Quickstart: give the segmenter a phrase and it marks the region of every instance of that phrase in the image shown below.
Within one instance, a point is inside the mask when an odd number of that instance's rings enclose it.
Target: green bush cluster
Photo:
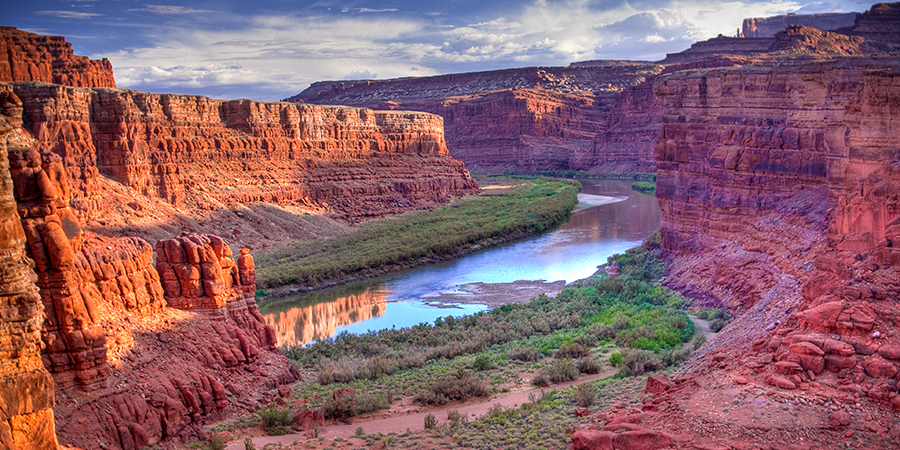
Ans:
[[[415,396],[413,400],[416,404],[423,405],[441,405],[456,401],[461,401],[476,397],[485,397],[490,395],[491,391],[480,379],[464,371],[460,371],[452,375],[439,380],[426,387]]]
[[[287,408],[281,408],[271,402],[268,406],[264,407],[257,411],[256,416],[266,432],[271,435],[278,435],[290,433],[289,427],[293,424],[293,418],[291,410]]]
[[[257,286],[269,288],[293,285],[316,286],[324,281],[345,279],[407,266],[421,260],[447,257],[468,253],[473,247],[489,242],[503,242],[545,231],[565,219],[577,203],[577,194],[581,184],[567,180],[537,179],[512,180],[520,186],[505,195],[468,197],[457,200],[450,205],[431,212],[405,215],[397,218],[366,223],[354,232],[326,239],[295,244],[274,252],[257,256]]]
[[[359,393],[352,399],[346,396],[335,399],[330,399],[324,402],[320,408],[325,418],[341,420],[349,423],[349,419],[358,415],[384,409],[390,408],[390,392],[387,395],[382,392],[376,392],[372,393]]]
[[[644,181],[637,181],[632,184],[632,189],[635,190],[650,193],[654,193],[656,187],[654,182]]]
[[[712,308],[711,309],[698,313],[697,317],[704,320],[709,320],[710,324],[710,329],[714,332],[719,332],[731,321],[732,315],[724,309]]]

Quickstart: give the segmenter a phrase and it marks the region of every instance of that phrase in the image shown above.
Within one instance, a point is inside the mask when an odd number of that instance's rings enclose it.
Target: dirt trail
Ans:
[[[694,323],[695,327],[695,332],[699,332],[708,340],[715,336],[717,332],[713,332],[710,327],[710,322],[706,320],[701,319],[691,315],[689,315],[690,320]]]
[[[585,376],[573,381],[557,384],[547,388],[536,388],[517,393],[496,397],[489,400],[465,404],[458,403],[447,406],[426,409],[422,408],[420,412],[383,418],[365,419],[356,418],[352,424],[329,424],[324,432],[320,432],[319,436],[331,439],[338,437],[347,438],[354,435],[356,428],[361,426],[366,433],[403,433],[408,429],[414,431],[424,430],[424,419],[427,414],[434,414],[440,425],[447,422],[447,415],[449,411],[456,410],[472,419],[482,416],[495,404],[499,404],[506,408],[517,406],[529,401],[529,395],[533,394],[539,399],[542,391],[561,390],[576,385],[602,379],[615,374],[619,370],[612,370],[603,373]],[[305,441],[308,437],[303,433],[285,435],[257,437],[253,438],[253,443],[259,448],[271,443],[289,444],[295,441]],[[227,450],[242,450],[244,446],[243,440],[228,443]]]

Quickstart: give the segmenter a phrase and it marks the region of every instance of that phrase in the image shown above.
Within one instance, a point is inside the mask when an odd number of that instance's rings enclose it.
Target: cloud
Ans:
[[[368,70],[355,70],[341,77],[342,80],[354,80],[369,79],[373,79],[377,78],[377,73],[372,73]]]
[[[497,14],[467,21],[459,16],[419,14],[388,9],[348,8],[315,14],[243,16],[216,23],[215,29],[175,26],[153,33],[153,45],[92,57],[107,57],[113,62],[118,86],[154,91],[199,92],[215,96],[233,94],[263,100],[275,100],[295,94],[314,81],[359,78],[418,76],[539,65],[566,65],[571,62],[598,59],[663,59],[666,54],[687,49],[693,42],[721,35],[733,35],[744,17],[759,17],[792,12],[805,6],[793,0],[756,0],[721,2],[713,0],[637,0],[604,2],[597,0],[532,0],[529,4],[507,8]],[[147,5],[142,10],[165,15],[178,7]],[[346,12],[377,13],[363,17]]]
[[[133,9],[129,9],[126,11],[135,12],[148,12],[156,14],[172,15],[185,14],[208,13],[213,13],[216,11],[208,10],[192,9],[181,6],[160,5],[146,4],[143,8]]]
[[[35,14],[45,16],[50,16],[65,19],[89,19],[93,17],[101,16],[101,14],[93,13],[89,13],[70,11],[51,10],[49,11],[36,11]]]

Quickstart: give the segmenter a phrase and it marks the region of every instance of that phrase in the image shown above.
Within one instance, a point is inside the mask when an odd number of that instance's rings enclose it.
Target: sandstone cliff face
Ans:
[[[286,100],[322,104],[346,104],[377,108],[399,108],[426,111],[443,116],[450,154],[466,163],[470,168],[490,172],[505,171],[578,170],[600,172],[653,172],[651,129],[659,123],[648,81],[661,70],[661,66],[639,62],[623,62],[599,64],[588,62],[584,66],[533,68],[391,80],[316,83],[303,92]],[[628,143],[621,143],[622,133],[634,133],[642,138]]]
[[[0,311],[0,395],[0,447],[13,450],[38,449],[56,449],[57,444],[54,426],[54,383],[41,360],[41,331],[43,320],[43,309],[40,296],[32,278],[33,263],[26,255],[26,237],[19,220],[7,155],[7,150],[12,132],[21,125],[21,103],[8,91],[1,91],[0,96]]]
[[[42,36],[8,27],[0,27],[0,81],[16,82],[23,81],[41,81],[71,86],[90,87],[116,87],[111,64],[107,59],[99,60],[91,60],[86,57],[74,55],[71,45],[62,36]]]
[[[826,446],[850,427],[863,446],[876,446],[885,433],[897,435],[900,431],[889,419],[900,404],[895,385],[898,372],[896,302],[900,292],[898,256],[892,245],[900,230],[897,128],[889,125],[900,117],[898,61],[895,57],[872,58],[786,59],[736,67],[681,71],[661,76],[654,89],[665,114],[656,152],[658,167],[657,194],[663,213],[663,245],[672,255],[669,284],[709,305],[731,308],[739,317],[705,347],[706,353],[689,365],[688,378],[677,380],[670,393],[654,396],[650,409],[663,408],[659,416],[645,418],[651,423],[671,425],[671,430],[687,431],[700,421],[708,428],[721,426],[722,420],[690,411],[692,403],[703,402],[713,409],[732,398],[754,398],[757,404],[794,399],[799,416],[808,418],[804,426],[818,428],[818,437],[772,426],[767,438],[789,443],[803,437]],[[723,443],[764,443],[750,431],[763,420],[735,427]],[[732,408],[725,420],[744,421],[741,408]],[[725,379],[725,390],[701,387],[716,385]],[[760,385],[770,391],[754,391]]]
[[[135,234],[160,238],[180,229],[203,229],[225,235],[242,244],[264,244],[273,240],[307,238],[303,229],[296,229],[297,211],[325,213],[329,217],[351,222],[444,203],[448,198],[477,192],[477,186],[462,164],[448,156],[440,118],[429,114],[392,111],[384,112],[355,108],[256,102],[247,100],[223,101],[194,96],[162,95],[110,89],[83,89],[32,83],[11,85],[23,102],[26,127],[45,149],[62,156],[64,165],[72,180],[71,203],[75,214],[91,231],[120,235]],[[123,189],[110,187],[110,179]]]
[[[59,389],[56,416],[61,442],[85,448],[141,448],[164,441],[186,441],[204,438],[203,422],[260,406],[278,385],[294,381],[300,376],[275,348],[275,331],[266,325],[254,301],[255,266],[246,248],[235,260],[226,242],[217,236],[189,235],[158,243],[155,268],[153,247],[142,239],[101,237],[83,230],[69,203],[78,186],[69,176],[62,159],[22,127],[23,103],[7,84],[0,91],[4,123],[3,149],[10,157],[2,159],[12,200],[7,207],[16,214],[18,223],[7,224],[9,240],[22,246],[9,251],[9,283],[2,284],[18,307],[5,317],[34,313],[34,318],[20,317],[20,325],[8,327],[19,350],[9,357],[22,359],[19,374],[11,366],[5,375],[6,433],[0,437],[18,448],[53,448],[56,444],[53,428],[53,384]],[[25,248],[33,259],[40,297],[35,292],[21,251]],[[228,401],[229,394],[241,396],[242,402]],[[44,349],[39,355],[37,337],[43,339]]]

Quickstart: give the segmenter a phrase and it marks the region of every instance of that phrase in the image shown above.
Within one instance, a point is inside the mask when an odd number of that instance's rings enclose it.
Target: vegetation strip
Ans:
[[[293,287],[300,290],[309,290],[375,276],[428,262],[453,258],[490,246],[543,232],[562,222],[576,205],[580,185],[577,181],[542,178],[508,177],[489,177],[478,180],[486,192],[482,195],[462,198],[432,212],[419,212],[363,224],[358,231],[322,240],[300,243],[270,253],[257,255],[258,285],[264,289]]]
[[[494,406],[483,416],[470,418],[449,407],[446,418],[425,414],[424,431],[399,434],[366,434],[361,426],[353,438],[387,448],[509,448],[560,448],[569,444],[566,430],[590,420],[580,408],[595,409],[619,400],[630,401],[638,397],[645,381],[634,377],[679,364],[704,342],[684,310],[690,301],[657,283],[664,273],[658,233],[640,247],[611,258],[621,272],[611,276],[605,271],[571,284],[554,298],[541,295],[526,304],[510,304],[460,318],[448,317],[402,329],[386,329],[355,336],[346,332],[307,346],[282,349],[294,365],[314,370],[316,377],[297,383],[283,408],[271,405],[252,417],[217,426],[217,432],[258,423],[270,434],[288,433],[295,407],[316,409],[329,419],[348,422],[358,415],[380,414],[389,409],[394,418],[421,407],[427,412],[448,404],[460,409],[465,402],[523,391],[529,384],[546,390],[513,407]],[[555,391],[550,390],[583,374],[615,371],[617,375]],[[309,447],[326,449],[331,437],[308,440],[324,445]],[[725,312],[706,311],[707,317],[726,319]],[[355,392],[353,399],[334,392]]]

